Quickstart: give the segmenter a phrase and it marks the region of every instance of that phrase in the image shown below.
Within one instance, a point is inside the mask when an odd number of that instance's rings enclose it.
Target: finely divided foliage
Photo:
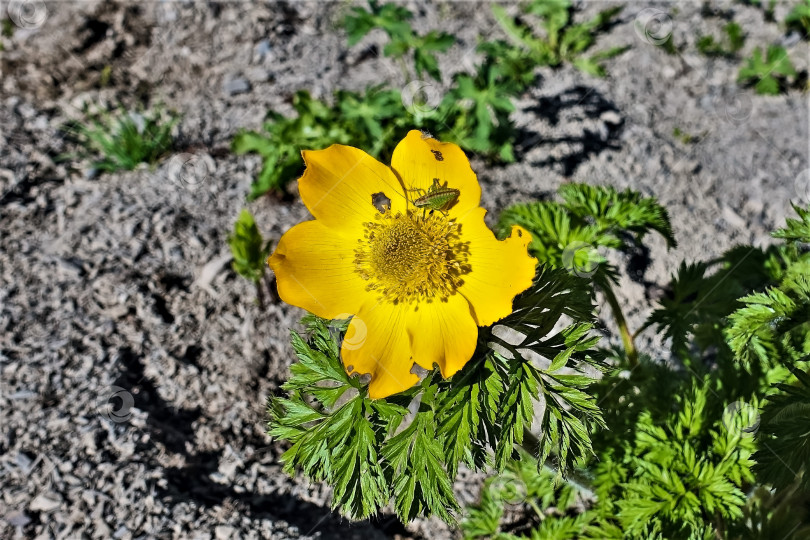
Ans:
[[[807,368],[810,357],[810,253],[806,252],[810,240],[810,210],[794,207],[800,219],[788,219],[786,227],[775,232],[773,236],[788,241],[785,247],[787,263],[773,285],[739,300],[744,304],[730,316],[726,334],[728,343],[735,355],[748,365],[770,368],[786,367],[792,375],[774,385],[775,392],[769,396],[761,418],[759,437],[762,446],[755,455],[757,473],[766,481],[783,490],[789,490],[794,483],[804,490],[810,489],[810,429],[810,379]]]
[[[503,470],[515,455],[527,429],[531,428],[535,403],[541,395],[546,404],[545,421],[552,430],[533,451],[548,455],[558,442],[562,464],[581,458],[589,451],[588,427],[602,423],[592,399],[580,389],[593,381],[589,376],[557,373],[566,365],[575,370],[599,363],[591,349],[597,338],[588,334],[590,323],[578,323],[550,333],[564,313],[589,321],[591,307],[584,284],[559,271],[541,270],[535,286],[519,301],[523,307],[498,324],[526,336],[512,359],[489,348],[484,339],[498,340],[487,332],[476,355],[466,368],[445,382],[436,372],[426,377],[418,387],[384,400],[369,400],[359,379],[347,376],[339,358],[339,343],[346,324],[336,325],[314,317],[305,318],[309,339],[293,333],[293,344],[299,360],[291,369],[291,377],[283,387],[288,395],[271,400],[270,434],[293,444],[282,458],[289,472],[299,468],[309,477],[335,486],[334,505],[347,515],[360,519],[373,513],[393,498],[396,512],[404,520],[433,513],[450,522],[458,508],[450,483],[462,462],[472,469],[483,469],[492,464]],[[527,350],[554,361],[545,370],[538,369],[525,357]]]
[[[270,434],[292,444],[283,457],[286,468],[334,486],[334,506],[353,518],[368,517],[390,502],[402,520],[433,514],[453,523],[460,510],[451,486],[461,466],[499,472],[485,485],[480,502],[463,510],[462,528],[467,538],[650,539],[767,538],[775,530],[790,539],[803,538],[810,440],[805,426],[810,422],[810,380],[805,372],[810,354],[810,286],[808,282],[810,211],[796,208],[799,217],[774,235],[788,242],[763,251],[750,248],[746,257],[738,247],[711,264],[682,265],[663,306],[652,315],[647,327],[656,325],[671,337],[672,356],[682,369],[675,369],[641,354],[633,364],[626,348],[596,349],[592,295],[614,285],[610,279],[576,275],[565,268],[558,247],[568,230],[590,228],[583,237],[606,249],[626,250],[654,230],[674,245],[667,215],[655,201],[631,192],[571,185],[562,188],[563,203],[545,202],[509,208],[500,219],[503,227],[519,222],[534,233],[533,251],[546,254],[549,265],[539,267],[534,286],[515,300],[513,313],[480,333],[475,358],[451,379],[443,380],[434,370],[412,389],[381,401],[366,398],[364,381],[347,376],[339,358],[339,344],[348,323],[307,317],[307,337],[292,334],[297,357],[283,396],[271,400]],[[513,531],[509,516],[516,511],[525,513],[523,529]],[[536,410],[541,410],[539,438],[531,432]],[[752,486],[774,486],[776,493]]]
[[[496,230],[503,238],[518,224],[531,234],[530,252],[540,261],[532,287],[514,299],[512,314],[479,331],[476,352],[466,366],[446,381],[435,368],[414,387],[383,399],[369,399],[365,380],[347,375],[339,353],[349,322],[305,317],[305,332],[291,334],[297,359],[282,394],[270,399],[269,434],[290,445],[282,457],[287,473],[300,472],[333,488],[333,506],[352,519],[368,518],[390,504],[402,522],[430,515],[461,525],[465,538],[725,540],[810,538],[810,430],[810,209],[795,207],[798,216],[773,235],[780,242],[768,247],[738,246],[712,260],[681,263],[642,328],[629,329],[616,290],[620,268],[610,261],[648,253],[647,234],[658,233],[669,248],[677,246],[667,211],[654,199],[631,191],[569,183],[559,187],[560,200],[518,204],[502,212]],[[481,59],[471,71],[443,78],[437,55],[455,44],[454,36],[435,30],[420,35],[411,28],[412,13],[402,6],[371,1],[368,8],[352,7],[343,22],[351,46],[378,28],[387,36],[383,54],[400,60],[406,80],[427,75],[444,85],[440,97],[427,104],[380,86],[359,93],[338,91],[330,105],[301,92],[294,99],[295,119],[271,113],[262,133],[242,132],[234,141],[235,152],[259,152],[265,164],[250,197],[283,188],[303,170],[299,150],[348,143],[386,160],[403,131],[416,127],[491,158],[512,162],[516,156],[513,100],[533,85],[536,68],[569,62],[590,75],[605,76],[604,61],[623,52],[623,46],[592,53],[598,34],[614,23],[622,7],[609,8],[580,23],[570,0],[533,0],[513,10],[496,5],[492,11],[508,38],[478,43]],[[772,45],[756,49],[740,68],[739,81],[764,94],[777,94],[801,78],[783,47]],[[733,60],[744,43],[745,31],[729,21],[720,40],[706,35],[696,43],[701,53]],[[452,483],[462,468],[493,472],[476,504],[460,507]],[[654,358],[635,347],[638,333],[653,330],[666,340],[667,354]],[[808,36],[804,2],[790,10],[785,25]],[[599,334],[615,324],[622,342],[599,348]],[[604,301],[610,309],[598,315],[594,301]],[[246,220],[240,219],[247,237],[254,237]]]
[[[607,428],[590,434],[594,458],[573,473],[569,483],[582,507],[570,509],[571,494],[558,494],[554,482],[540,483],[541,492],[521,503],[531,524],[516,531],[506,518],[503,501],[516,486],[492,481],[485,486],[479,503],[470,508],[462,525],[466,538],[647,539],[775,538],[800,539],[810,534],[807,512],[808,490],[807,469],[810,464],[810,378],[807,373],[810,356],[810,252],[810,211],[796,207],[799,216],[773,235],[788,242],[764,250],[741,246],[710,262],[681,265],[660,308],[653,313],[647,326],[655,325],[671,339],[672,355],[680,370],[641,355],[637,364],[631,364],[625,350],[603,350],[608,367],[603,379],[590,387]],[[574,210],[547,202],[509,209],[501,219],[516,220],[537,233],[534,249],[553,254],[553,245],[576,220]],[[591,222],[604,213],[590,195]],[[556,219],[549,219],[548,205],[554,207]],[[526,486],[518,485],[518,492],[530,491]]]
[[[558,482],[575,466],[584,466],[592,457],[591,432],[605,426],[594,396],[585,391],[602,368],[604,354],[594,349],[599,338],[593,334],[592,283],[561,268],[540,266],[533,286],[514,301],[512,314],[480,332],[478,350],[467,366],[449,380],[442,380],[435,371],[424,378],[420,385],[386,400],[369,400],[364,385],[344,373],[339,357],[338,343],[346,327],[311,317],[306,320],[308,339],[294,333],[293,341],[299,360],[284,388],[288,395],[271,401],[271,434],[293,444],[283,457],[289,471],[299,468],[313,479],[325,481],[335,487],[335,506],[354,518],[366,517],[392,498],[398,515],[404,520],[433,513],[450,522],[458,508],[450,484],[462,462],[472,470],[505,470],[518,458],[521,445],[534,455],[538,466],[554,462]],[[592,210],[592,218],[611,234],[632,233],[640,238],[653,229],[671,237],[665,212],[653,202],[630,192],[620,195],[610,190],[594,190],[580,186],[567,190],[566,197],[583,219]],[[531,430],[537,407],[542,407],[540,437],[536,439]],[[621,211],[622,201],[636,201],[638,205],[625,205]],[[563,316],[571,323],[559,328]],[[637,206],[647,209],[638,214]]]

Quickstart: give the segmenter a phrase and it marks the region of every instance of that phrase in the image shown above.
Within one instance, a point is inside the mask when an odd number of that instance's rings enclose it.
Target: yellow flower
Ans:
[[[357,148],[337,144],[323,150],[302,152],[307,169],[299,181],[301,199],[316,219],[296,225],[282,236],[268,262],[276,275],[279,293],[284,301],[327,319],[352,317],[340,354],[348,373],[370,374],[369,397],[377,399],[404,391],[419,381],[412,371],[414,363],[429,370],[438,365],[444,378],[453,375],[469,361],[476,347],[478,327],[489,325],[511,313],[513,297],[531,286],[537,261],[528,255],[529,232],[514,226],[508,239],[499,242],[484,223],[485,210],[479,206],[481,189],[465,155],[458,146],[423,136],[420,131],[412,131],[396,146],[390,168]],[[444,212],[415,208],[414,201],[434,186],[434,178],[444,187],[460,190],[455,203]],[[391,205],[378,204],[388,198]]]

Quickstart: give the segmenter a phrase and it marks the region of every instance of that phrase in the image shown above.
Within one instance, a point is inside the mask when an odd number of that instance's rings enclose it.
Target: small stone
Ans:
[[[722,216],[727,223],[731,226],[738,229],[745,229],[747,224],[745,220],[736,212],[729,206],[723,204]]]
[[[240,76],[229,79],[226,80],[223,86],[223,92],[229,96],[233,96],[251,91],[251,85],[246,79]]]
[[[36,512],[51,512],[60,507],[61,501],[55,495],[47,496],[41,494],[34,498],[30,504],[29,509]]]
[[[234,537],[236,533],[236,529],[230,526],[220,525],[215,528],[215,538],[218,540],[229,540]]]
[[[25,513],[17,511],[19,512],[14,512],[6,516],[6,522],[13,527],[17,527],[22,528],[32,521]]]
[[[615,111],[606,111],[601,114],[600,118],[604,123],[608,124],[617,125],[622,124],[623,120],[619,114]]]
[[[21,452],[18,452],[15,457],[15,463],[19,468],[27,473],[31,469],[32,460],[25,454]]]
[[[271,45],[269,39],[264,39],[256,44],[255,49],[256,54],[262,61],[271,51]]]
[[[743,207],[746,212],[754,216],[758,216],[763,212],[764,206],[762,199],[758,197],[757,198],[751,197],[746,200]]]
[[[246,75],[249,80],[256,83],[260,83],[267,82],[270,78],[270,73],[267,69],[258,67],[256,68],[252,68],[247,71]]]
[[[230,459],[226,459],[219,464],[218,471],[221,474],[228,479],[232,479],[239,465],[237,461]]]
[[[781,46],[785,48],[789,48],[798,43],[801,39],[801,34],[795,30],[783,37],[781,41]]]

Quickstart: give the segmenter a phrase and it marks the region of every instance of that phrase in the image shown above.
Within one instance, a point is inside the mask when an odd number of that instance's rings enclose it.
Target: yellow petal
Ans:
[[[438,179],[440,185],[460,190],[459,200],[449,211],[450,216],[462,216],[480,203],[481,190],[475,174],[472,170],[465,154],[457,145],[450,143],[441,143],[431,138],[424,138],[420,131],[412,130],[396,147],[393,154],[391,167],[409,190],[420,190],[427,191],[433,184],[433,179]],[[408,194],[411,201],[420,196],[416,191]]]
[[[429,303],[420,303],[415,311],[412,309],[408,312],[407,327],[411,342],[411,349],[414,361],[425,369],[432,370],[435,363],[439,367],[443,377],[447,378],[453,375],[469,361],[473,354],[477,343],[478,329],[472,315],[469,302],[460,294],[451,295],[446,301],[436,301]]]
[[[365,299],[371,295],[365,291],[365,281],[355,272],[354,249],[358,239],[342,235],[324,225],[319,221],[306,221],[295,226],[282,236],[274,252],[267,261],[275,273],[280,297],[287,303],[307,310],[320,317],[330,319],[355,313]]]
[[[380,399],[407,390],[419,381],[418,376],[410,372],[413,364],[408,335],[406,331],[406,312],[408,307],[402,304],[379,303],[376,298],[364,303],[350,323],[341,349],[342,359],[348,373],[372,374],[368,389],[370,399]]]
[[[530,233],[518,226],[513,226],[510,237],[503,241],[498,240],[484,222],[484,216],[486,212],[483,208],[476,208],[460,220],[462,240],[469,242],[469,263],[472,270],[463,277],[465,283],[458,289],[471,304],[476,321],[479,326],[487,326],[511,313],[513,298],[531,286],[535,274],[537,260],[527,254],[527,247],[531,240]]]
[[[405,211],[404,189],[389,167],[381,163],[363,151],[353,147],[335,144],[323,150],[303,151],[302,154],[307,168],[299,181],[299,192],[304,203],[313,215],[327,226],[337,229],[346,229],[371,220],[378,211],[373,202],[373,194],[382,193],[391,201],[391,208],[395,211]]]

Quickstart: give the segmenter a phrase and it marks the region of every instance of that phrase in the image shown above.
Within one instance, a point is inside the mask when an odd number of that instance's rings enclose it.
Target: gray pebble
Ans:
[[[234,78],[226,79],[223,85],[223,92],[229,96],[233,96],[251,91],[251,86],[248,80],[240,76]]]

